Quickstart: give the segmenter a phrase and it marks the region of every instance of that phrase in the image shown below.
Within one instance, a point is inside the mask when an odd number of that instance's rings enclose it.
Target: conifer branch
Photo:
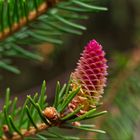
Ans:
[[[80,112],[80,110],[85,106],[81,106],[80,108],[69,114],[66,110],[67,110],[67,106],[64,107],[63,104],[66,102],[70,103],[77,93],[78,95],[79,89],[71,92],[69,88],[69,95],[72,96],[70,95],[74,96],[70,99],[71,98],[65,99],[66,94],[64,89],[62,94],[61,90],[62,91],[61,89],[60,92],[56,94],[55,101],[57,98],[59,102],[58,107],[59,105],[59,111],[58,108],[46,106],[46,94],[45,96],[46,90],[46,84],[44,80],[42,87],[40,96],[37,97],[36,93],[34,97],[28,96],[26,101],[23,107],[22,108],[14,109],[17,108],[16,102],[12,101],[10,101],[10,93],[9,89],[7,89],[6,96],[6,100],[4,108],[4,112],[1,112],[0,114],[2,121],[0,131],[3,131],[0,136],[0,140],[21,140],[27,137],[31,137],[36,135],[43,131],[48,131],[48,129],[55,126],[59,128],[67,128],[65,129],[73,128],[88,131],[100,133],[105,133],[104,131],[95,129],[93,125],[85,125],[78,122],[84,120],[91,118],[95,118],[106,113],[106,111],[97,113],[96,109],[92,109],[87,112],[87,113],[80,116],[75,115]],[[61,95],[62,99],[58,99],[59,98],[56,96],[60,96],[61,93]],[[40,103],[41,98],[44,99]],[[14,108],[10,108],[14,105],[15,106]],[[43,104],[42,109],[41,106],[42,102]],[[66,86],[70,88],[70,85]],[[36,100],[36,96],[38,99],[39,100]],[[18,109],[18,113],[16,112]],[[63,102],[61,102],[62,100],[63,99]]]
[[[42,57],[35,53],[35,49],[33,48],[32,51],[26,49],[28,46],[33,47],[37,45],[44,43],[52,43],[56,45],[62,45],[63,42],[61,36],[64,34],[68,34],[81,35],[83,30],[86,30],[86,27],[75,22],[75,21],[84,20],[88,18],[82,13],[89,13],[99,11],[105,11],[108,9],[103,7],[98,6],[94,6],[94,0],[86,1],[80,0],[80,3],[75,0],[64,1],[58,0],[29,0],[31,1],[23,0],[19,1],[15,0],[3,1],[5,0],[0,0],[0,48],[1,46],[0,55],[0,68],[10,71],[19,75],[20,71],[15,67],[11,66],[11,61],[9,61],[12,57],[21,57],[26,59],[37,60],[43,60]],[[7,59],[8,58],[8,62]]]
[[[33,21],[39,17],[39,16],[43,14],[47,11],[48,11],[50,7],[51,9],[53,5],[54,6],[58,1],[59,0],[46,0],[42,3],[35,9],[29,12],[30,13],[26,16],[28,17],[22,17],[19,21],[18,23],[13,23],[10,27],[6,28],[1,32],[0,33],[0,41],[2,41],[9,36],[10,36],[14,33],[18,31],[24,26],[28,24],[29,22]],[[16,12],[18,12],[17,10]]]
[[[103,89],[105,85],[106,80],[107,68],[106,60],[104,56],[105,54],[103,50],[101,45],[95,40],[91,40],[87,45],[84,50],[82,56],[81,56],[77,67],[73,73],[71,74],[69,83],[61,88],[59,81],[56,86],[56,90],[54,102],[53,106],[48,106],[46,99],[47,98],[46,91],[46,81],[43,82],[40,95],[36,94],[32,97],[28,95],[24,104],[21,108],[17,107],[17,97],[12,102],[10,99],[10,92],[9,87],[6,92],[5,103],[3,109],[0,113],[1,120],[0,123],[0,140],[21,140],[27,137],[28,138],[34,136],[38,137],[41,139],[52,138],[75,139],[80,139],[77,137],[65,136],[55,133],[50,132],[49,128],[55,127],[59,128],[76,129],[99,133],[105,133],[105,131],[101,130],[95,128],[94,125],[82,124],[79,122],[89,119],[95,118],[102,115],[106,113],[106,111],[98,112],[97,107],[98,102],[100,97],[103,92]],[[45,133],[46,131],[45,136],[41,133],[44,129]]]

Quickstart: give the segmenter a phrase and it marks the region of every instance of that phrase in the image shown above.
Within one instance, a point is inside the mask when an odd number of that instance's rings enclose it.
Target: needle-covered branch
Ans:
[[[107,9],[102,7],[94,6],[94,0],[86,1],[80,0],[80,4],[78,1],[74,0],[63,1],[59,0],[19,0],[21,1],[13,0],[7,0],[9,1],[0,0],[0,60],[0,68],[7,70],[14,73],[18,74],[21,72],[17,68],[12,66],[10,59],[13,57],[21,57],[26,59],[37,60],[44,60],[36,51],[38,50],[34,46],[38,46],[43,43],[51,43],[55,45],[62,45],[63,42],[62,35],[65,34],[81,35],[82,31],[86,30],[86,27],[76,22],[76,21],[85,20],[89,17],[83,14],[99,11],[106,11]],[[77,9],[80,11],[74,11]]]
[[[70,75],[70,79],[67,85],[65,84],[61,87],[59,81],[56,86],[56,91],[53,106],[48,106],[46,99],[47,98],[46,91],[46,84],[44,81],[43,83],[40,95],[36,93],[32,98],[29,94],[22,108],[17,108],[17,97],[12,102],[10,99],[10,91],[11,90],[7,89],[6,94],[5,104],[3,110],[0,114],[1,119],[0,124],[0,134],[1,140],[21,140],[25,138],[36,136],[43,140],[49,137],[54,138],[59,138],[68,139],[71,137],[61,135],[56,133],[52,133],[49,129],[53,127],[64,128],[73,128],[87,131],[92,132],[105,133],[104,131],[96,129],[93,125],[83,124],[79,123],[82,121],[95,118],[106,113],[106,111],[98,112],[97,105],[101,96],[104,87],[106,83],[107,66],[105,57],[104,56],[104,52],[101,45],[95,40],[91,40],[87,45],[81,56],[77,67],[74,72]],[[41,131],[46,131],[47,135],[42,135]]]

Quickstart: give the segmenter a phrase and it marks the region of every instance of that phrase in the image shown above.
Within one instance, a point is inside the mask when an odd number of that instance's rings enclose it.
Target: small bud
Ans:
[[[3,125],[3,130],[4,134],[6,137],[7,138],[12,138],[13,136],[13,134],[9,131],[9,127],[7,125]]]
[[[46,108],[43,112],[44,116],[50,120],[58,120],[59,116],[58,112],[57,111],[54,107],[46,107]]]
[[[75,126],[80,126],[81,125],[80,122],[72,122],[72,125]]]

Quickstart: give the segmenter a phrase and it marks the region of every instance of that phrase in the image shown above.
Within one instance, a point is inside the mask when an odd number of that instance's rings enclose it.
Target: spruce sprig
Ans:
[[[14,73],[18,74],[21,72],[15,67],[11,65],[13,64],[9,60],[13,57],[19,57],[27,59],[36,60],[41,60],[43,59],[39,54],[35,53],[37,48],[34,47],[38,44],[41,44],[46,42],[55,44],[56,46],[63,44],[62,38],[63,34],[81,35],[83,30],[86,30],[86,27],[76,22],[76,21],[83,20],[89,18],[83,14],[88,13],[99,11],[106,11],[107,9],[103,7],[98,7],[94,5],[94,1],[92,0],[87,1],[83,0],[78,0],[80,1],[74,0],[63,1],[49,0],[19,0],[21,1],[13,0],[0,0],[0,60],[0,68],[7,70]],[[32,47],[33,51],[29,50],[29,46]]]
[[[46,92],[46,82],[44,81],[42,85],[41,91],[40,95],[36,94],[32,97],[28,95],[24,104],[22,107],[18,107],[17,104],[17,98],[13,99],[15,100],[10,100],[10,91],[11,90],[7,89],[6,94],[5,104],[3,108],[3,111],[0,112],[1,121],[0,122],[0,139],[3,140],[9,140],[7,139],[16,140],[27,139],[31,139],[33,136],[42,140],[46,139],[47,138],[54,138],[71,139],[75,140],[76,139],[80,139],[79,137],[67,136],[66,136],[50,131],[50,128],[57,127],[60,129],[63,128],[72,128],[93,132],[105,133],[104,131],[95,129],[95,125],[83,124],[79,124],[81,123],[76,121],[79,121],[84,120],[88,118],[92,118],[96,117],[97,111],[94,109],[93,111],[91,110],[87,112],[87,113],[83,115],[78,117],[76,114],[78,113],[83,106],[81,106],[73,112],[71,113],[65,114],[64,108],[67,109],[67,104],[71,102],[71,101],[79,90],[79,88],[73,91],[69,88],[69,92],[66,94],[68,98],[66,98],[65,94],[67,90],[67,88],[71,86],[69,84],[64,86],[58,90],[56,90],[55,103],[57,99],[58,107],[49,107],[46,100],[47,97]],[[52,115],[49,111],[47,115],[45,111],[49,109],[50,112],[51,111],[55,110],[53,118],[49,117]],[[57,88],[60,87],[59,81],[56,86]],[[103,114],[102,112],[97,114],[99,115],[98,116]],[[61,95],[61,99],[57,97]],[[41,133],[44,132],[45,130],[45,133]]]

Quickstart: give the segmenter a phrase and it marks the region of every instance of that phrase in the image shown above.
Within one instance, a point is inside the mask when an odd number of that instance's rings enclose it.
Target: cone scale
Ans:
[[[77,115],[83,114],[91,109],[96,108],[96,104],[98,103],[100,98],[101,98],[104,91],[104,87],[106,86],[107,66],[107,61],[105,58],[105,54],[103,50],[102,51],[102,46],[95,40],[91,40],[85,47],[83,52],[77,64],[77,67],[74,72],[73,71],[70,78],[71,80],[71,84],[72,90],[74,90],[79,87],[81,87],[80,90],[80,91],[74,98],[71,102],[68,107],[70,111],[71,112],[75,110],[79,105],[83,105],[85,106],[81,109],[79,114]]]

